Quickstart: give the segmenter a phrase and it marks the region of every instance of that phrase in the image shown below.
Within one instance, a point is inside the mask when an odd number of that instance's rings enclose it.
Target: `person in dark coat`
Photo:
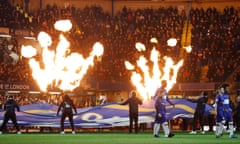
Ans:
[[[21,134],[21,132],[17,122],[15,110],[16,108],[19,113],[20,109],[20,108],[17,102],[14,100],[12,95],[11,95],[9,96],[8,96],[7,100],[4,104],[4,110],[6,111],[4,115],[4,119],[1,127],[0,128],[0,134],[2,134],[2,130],[6,128],[6,125],[9,120],[10,119],[13,123],[17,130],[17,134]]]
[[[70,118],[69,119],[72,130],[72,134],[75,134],[74,127],[73,115],[72,108],[75,112],[75,114],[77,114],[77,110],[73,102],[68,95],[65,95],[63,99],[63,100],[59,106],[58,110],[57,111],[57,116],[58,116],[61,109],[62,109],[62,114],[60,122],[61,126],[61,134],[64,134],[64,122],[66,117]]]
[[[198,119],[201,127],[201,131],[203,135],[205,133],[204,128],[204,115],[206,104],[208,100],[208,93],[206,92],[202,92],[201,97],[200,97],[197,99],[187,99],[192,102],[197,103],[197,105],[195,109],[193,121],[192,132],[191,130],[190,134],[195,134],[197,133],[196,130],[198,122]]]
[[[215,114],[214,113],[210,113],[207,118],[208,118],[209,130],[207,131],[212,132],[214,131],[213,128],[215,124]],[[214,110],[215,106],[214,108],[215,102],[214,100],[211,100],[209,106],[211,106]]]
[[[135,133],[138,133],[138,105],[141,105],[142,104],[142,100],[140,99],[136,96],[136,92],[134,91],[132,91],[130,97],[126,100],[119,104],[124,105],[128,104],[129,106],[129,121],[130,119],[129,123],[130,121],[129,126],[129,133],[132,133],[133,127],[133,121],[135,125]]]
[[[237,97],[237,104],[235,110],[235,115],[236,129],[237,132],[240,132],[240,93]]]

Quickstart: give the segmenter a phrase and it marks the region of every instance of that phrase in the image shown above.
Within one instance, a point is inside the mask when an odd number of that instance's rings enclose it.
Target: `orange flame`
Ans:
[[[21,53],[23,57],[30,58],[36,55],[37,54],[37,50],[31,46],[25,46],[23,45],[21,49]]]
[[[154,47],[151,52],[150,59],[150,63],[154,64],[153,65],[151,70],[149,66],[148,67],[149,62],[144,56],[140,56],[138,60],[137,61],[137,66],[140,68],[141,72],[133,71],[132,72],[131,80],[132,82],[143,99],[148,99],[152,96],[154,95],[156,89],[161,86],[161,81],[163,80],[167,80],[168,84],[166,89],[169,91],[174,85],[176,82],[177,74],[179,69],[183,64],[183,60],[180,60],[176,65],[170,57],[164,56],[163,58],[165,62],[164,66],[162,67],[159,66],[159,58],[160,54]],[[125,65],[128,70],[133,70],[126,66],[126,64],[129,61],[125,61]],[[154,40],[150,41],[156,43],[157,41],[153,39]],[[134,66],[130,67],[134,69]]]
[[[177,39],[173,38],[170,38],[167,42],[168,46],[174,47],[174,45],[175,47],[177,43]]]
[[[190,46],[185,46],[187,47],[182,47],[187,51],[185,52],[190,53],[192,51],[192,47]]]
[[[135,44],[136,49],[139,51],[145,51],[146,50],[145,45],[139,42]]]
[[[134,68],[134,64],[133,66],[129,61],[125,61],[125,67],[129,70],[134,70],[135,66]]]
[[[71,30],[72,26],[72,24],[70,20],[61,20],[57,21],[54,25],[54,28],[57,30],[61,31],[66,32],[70,30]]]
[[[71,53],[69,48],[70,44],[62,33],[59,37],[60,40],[56,48],[56,51],[49,50],[49,46],[51,46],[52,42],[51,38],[48,34],[44,32],[40,32],[38,36],[38,40],[42,48],[42,62],[44,65],[43,69],[40,65],[40,62],[33,58],[29,59],[29,64],[32,70],[32,76],[37,82],[39,86],[42,91],[47,91],[48,86],[58,87],[62,90],[67,91],[71,91],[78,87],[83,77],[86,73],[90,65],[93,66],[94,64],[94,56],[102,56],[104,49],[102,44],[98,42],[93,46],[93,49],[88,58],[84,58],[80,53]],[[68,21],[58,21],[55,25],[59,31],[63,26],[63,32],[70,30],[71,26],[66,26],[68,23]],[[22,50],[23,54],[21,55],[25,56],[25,52]]]

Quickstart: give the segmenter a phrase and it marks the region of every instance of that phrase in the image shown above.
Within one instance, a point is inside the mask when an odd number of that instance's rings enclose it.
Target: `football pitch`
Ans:
[[[137,134],[119,133],[96,133],[77,133],[74,135],[70,133],[63,134],[53,133],[24,133],[20,135],[14,134],[4,134],[0,135],[0,144],[240,144],[240,138],[234,139],[230,139],[226,133],[220,138],[216,138],[212,133],[208,133],[204,135],[201,134],[191,135],[187,133],[175,133],[175,136],[172,138],[165,138],[161,132],[160,138],[154,138],[152,133],[141,133]],[[240,135],[237,134],[238,138]]]

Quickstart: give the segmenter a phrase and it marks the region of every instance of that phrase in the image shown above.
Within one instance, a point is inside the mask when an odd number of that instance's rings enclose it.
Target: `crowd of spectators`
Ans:
[[[54,105],[59,106],[64,96],[64,94],[58,95],[60,94],[51,94],[41,93],[37,94],[35,93],[31,93],[25,92],[27,93],[11,93],[13,94],[0,93],[0,112],[3,107],[2,106],[7,99],[9,95],[12,95],[14,98],[19,104],[19,106],[22,106],[30,104],[50,104]],[[100,104],[100,99],[97,99],[96,96],[91,95],[93,96],[79,95],[75,96],[71,95],[71,99],[72,99],[77,109],[78,108],[82,108],[86,107],[95,106]]]
[[[20,106],[31,104],[42,103],[46,103],[50,104],[57,105],[59,104],[62,98],[61,96],[57,96],[53,95],[51,96],[47,96],[43,94],[32,94],[24,93],[20,93],[18,94],[11,94],[13,95],[15,100],[19,103]],[[2,104],[6,101],[9,95],[2,93],[0,95],[0,109],[2,108]]]
[[[53,27],[56,20],[63,19],[71,19],[73,26],[71,32],[66,34],[70,41],[71,45],[71,50],[78,52],[87,57],[94,43],[98,41],[104,44],[104,54],[100,61],[96,61],[96,66],[88,71],[87,78],[90,82],[94,80],[112,82],[129,82],[131,72],[125,69],[124,61],[127,60],[134,64],[140,55],[150,58],[150,52],[153,46],[150,40],[153,36],[160,42],[154,46],[160,51],[161,56],[167,55],[173,58],[175,62],[180,61],[179,56],[181,45],[181,39],[184,23],[188,20],[193,25],[192,34],[192,44],[193,50],[185,59],[184,66],[180,69],[177,82],[199,82],[201,73],[202,66],[209,66],[208,76],[210,82],[222,81],[238,67],[239,58],[237,56],[239,52],[238,49],[240,44],[239,35],[239,10],[232,7],[226,7],[223,13],[214,8],[210,8],[206,10],[198,8],[191,9],[188,17],[185,10],[179,10],[175,7],[161,7],[157,9],[148,8],[135,10],[125,7],[113,16],[109,13],[105,12],[100,6],[95,5],[91,6],[87,6],[83,9],[71,6],[60,8],[56,5],[47,5],[46,8],[31,12],[26,15],[20,6],[12,7],[6,0],[0,4],[0,12],[1,16],[0,27],[8,27],[14,31],[16,29],[27,29],[36,36],[41,31],[45,31],[50,34],[55,42],[52,43],[57,44],[58,40],[58,33]],[[22,58],[17,63],[6,63],[3,58],[1,61],[0,76],[2,81],[33,81],[31,76],[29,67],[26,63],[26,59]],[[137,52],[135,45],[136,42],[142,42],[148,49],[144,52]],[[167,45],[168,38],[175,38],[179,41],[175,47],[171,47]],[[8,50],[7,45],[1,44],[1,56]],[[19,53],[20,46],[16,43],[15,45],[16,49],[14,52]]]
[[[100,6],[95,5],[91,6],[87,6],[83,9],[72,6],[61,8],[56,5],[48,5],[44,8],[26,14],[20,6],[13,7],[5,0],[0,0],[0,27],[7,27],[13,35],[16,29],[28,30],[31,35],[36,37],[40,31],[45,31],[53,37],[53,47],[57,45],[59,32],[53,29],[55,21],[62,19],[70,19],[73,24],[73,28],[69,33],[65,33],[71,44],[71,51],[78,52],[86,56],[88,56],[94,43],[98,41],[104,45],[104,54],[99,62],[96,59],[96,65],[88,71],[86,78],[89,82],[96,81],[129,83],[131,72],[127,70],[124,65],[124,61],[127,60],[134,64],[141,54],[150,59],[150,52],[153,46],[161,52],[161,57],[165,55],[172,57],[175,62],[180,60],[181,37],[183,33],[184,24],[187,20],[193,25],[191,43],[193,48],[192,52],[186,55],[183,67],[179,71],[177,81],[181,83],[186,82],[199,82],[200,80],[202,67],[206,65],[209,69],[207,74],[208,82],[223,82],[230,75],[234,72],[234,80],[240,82],[239,58],[240,38],[240,9],[233,7],[226,7],[222,12],[213,7],[208,9],[198,8],[191,8],[188,16],[185,10],[180,10],[175,7],[161,7],[157,9],[148,8],[135,10],[125,7],[113,16],[109,13],[105,12]],[[20,45],[17,38],[12,35],[12,38],[0,38],[0,81],[7,82],[33,82],[27,58],[21,58],[20,53]],[[21,106],[38,102],[58,105],[62,98],[58,96],[31,95],[22,93],[14,96]],[[83,97],[80,101],[82,103],[76,103],[77,107],[91,106],[91,99]],[[135,48],[135,42],[142,42],[148,49],[144,52],[138,52]],[[167,45],[168,38],[175,38],[179,41],[175,47],[171,47]],[[18,61],[14,61],[10,55],[12,52],[17,53],[20,57]],[[0,94],[0,105],[8,98],[5,94]],[[150,43],[150,39],[154,37],[157,38],[159,43],[155,44]]]
[[[225,81],[228,76],[232,74],[239,65],[240,60],[239,56],[240,50],[240,8],[236,8],[232,7],[225,7],[224,11],[220,12],[215,8],[209,8],[206,10],[199,8],[191,9],[189,18],[192,25],[193,25],[192,34],[192,46],[194,50],[197,54],[198,60],[199,58],[201,62],[201,66],[208,66],[209,68],[207,76],[210,82],[221,82]]]

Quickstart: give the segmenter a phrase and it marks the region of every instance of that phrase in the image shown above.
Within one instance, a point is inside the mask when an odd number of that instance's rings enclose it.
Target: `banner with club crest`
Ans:
[[[80,128],[102,128],[122,126],[129,126],[129,109],[128,105],[120,105],[117,103],[108,103],[106,104],[93,107],[81,108],[77,109],[77,113],[74,118],[75,127]],[[29,126],[50,127],[60,127],[60,123],[61,113],[57,117],[56,114],[58,106],[44,103],[36,103],[38,104],[33,104],[22,106],[20,112],[16,112],[19,125],[24,126]],[[171,101],[175,104],[175,108],[169,105],[167,107],[167,119],[169,120],[181,118],[192,118],[195,110],[196,104],[191,102],[184,99],[174,99]],[[154,122],[155,111],[154,106],[154,101],[150,100],[148,101],[144,101],[143,105],[139,106],[139,123],[150,123]],[[205,111],[206,116],[207,115],[214,112],[214,108],[207,104]],[[0,123],[2,123],[5,111],[0,111]],[[65,125],[66,127],[70,125],[68,119],[65,119]],[[12,121],[9,121],[8,125],[12,125]]]

